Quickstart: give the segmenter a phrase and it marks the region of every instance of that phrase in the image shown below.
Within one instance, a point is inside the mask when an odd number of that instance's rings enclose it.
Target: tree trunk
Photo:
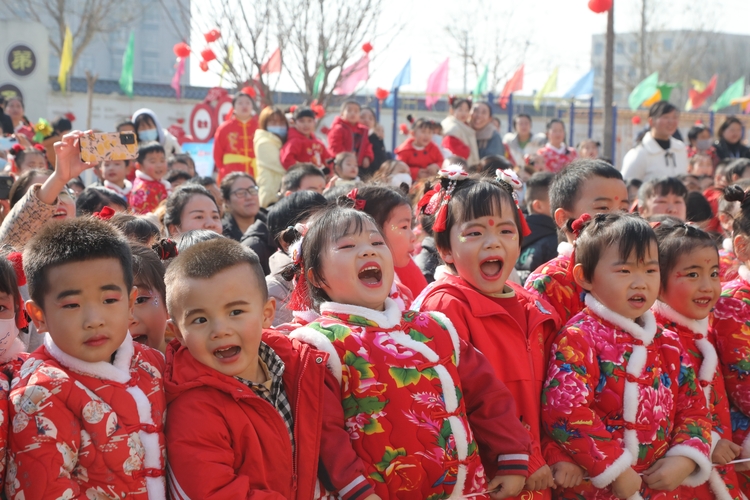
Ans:
[[[95,84],[98,79],[98,74],[93,75],[87,70],[85,73],[87,85],[87,100],[88,104],[86,124],[86,129],[91,131],[92,125],[92,112],[93,104],[94,88]]]
[[[615,163],[614,153],[613,122],[613,66],[615,37],[614,28],[614,0],[612,6],[608,12],[607,22],[606,45],[605,64],[604,87],[604,101],[603,106],[604,114],[604,135],[603,139],[604,149],[604,154],[611,157],[611,161]]]

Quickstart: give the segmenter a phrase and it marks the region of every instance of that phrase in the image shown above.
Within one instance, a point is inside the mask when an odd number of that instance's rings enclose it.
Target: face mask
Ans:
[[[147,142],[156,141],[158,138],[158,133],[156,129],[151,129],[147,130],[144,130],[138,133],[139,138],[141,142]]]
[[[0,319],[0,357],[2,357],[8,350],[18,335],[19,331],[16,325],[15,317],[8,319]]]
[[[412,178],[410,174],[406,173],[400,173],[392,176],[390,180],[390,185],[397,188],[403,183],[405,183],[411,187],[412,183]]]
[[[700,139],[696,141],[696,143],[697,149],[703,151],[707,150],[712,144],[712,140],[710,139]]]
[[[287,128],[282,126],[267,126],[267,131],[272,133],[278,136],[283,139],[285,139],[287,135]]]

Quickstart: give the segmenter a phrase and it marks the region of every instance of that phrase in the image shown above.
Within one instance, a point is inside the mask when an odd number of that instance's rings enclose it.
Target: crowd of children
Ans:
[[[318,116],[309,108],[294,109],[291,124],[284,113],[268,107],[256,121],[243,94],[234,98],[238,113],[224,132],[255,136],[254,152],[223,151],[219,179],[196,177],[191,159],[166,148],[156,116],[144,109],[133,127],[142,140],[136,160],[84,164],[79,155],[80,131],[67,131],[54,144],[54,170],[48,171],[44,152],[23,148],[14,154],[18,174],[0,230],[0,484],[8,500],[137,498],[148,499],[440,499],[444,498],[742,500],[750,491],[750,180],[750,159],[714,160],[702,142],[686,176],[629,180],[598,154],[595,140],[568,148],[562,121],[551,121],[545,139],[530,134],[531,117],[519,115],[503,154],[481,155],[498,140],[489,106],[456,98],[443,124],[417,117],[393,159],[384,158],[373,113],[352,101],[344,102],[325,143],[315,136]],[[78,176],[93,167],[102,185],[76,188]]]

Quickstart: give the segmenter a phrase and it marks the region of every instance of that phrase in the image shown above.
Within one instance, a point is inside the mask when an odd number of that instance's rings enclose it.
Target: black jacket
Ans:
[[[376,133],[371,133],[368,138],[371,144],[373,150],[374,158],[367,169],[360,168],[360,177],[364,180],[371,178],[385,161],[389,159],[389,156],[385,148],[384,141],[378,137]]]
[[[743,158],[750,158],[750,148],[740,143],[732,145],[728,144],[724,139],[715,142],[715,147],[716,153],[720,159],[730,158],[734,159]]]
[[[554,258],[558,255],[557,249],[558,243],[557,228],[552,218],[546,215],[538,214],[533,214],[526,217],[531,233],[528,237],[524,237],[520,255],[515,267],[524,283],[530,273],[537,269],[538,267]]]
[[[242,236],[241,240],[241,244],[250,248],[258,255],[261,265],[266,276],[270,275],[269,259],[276,249],[271,243],[270,233],[265,222],[257,218],[256,220],[246,231]]]
[[[12,120],[9,116],[4,113],[2,109],[0,109],[0,135],[10,135],[14,133],[14,130]]]
[[[418,255],[414,258],[415,262],[422,272],[428,283],[435,281],[434,274],[437,267],[443,263],[437,251],[433,237],[428,236],[424,238],[421,245],[421,249]]]

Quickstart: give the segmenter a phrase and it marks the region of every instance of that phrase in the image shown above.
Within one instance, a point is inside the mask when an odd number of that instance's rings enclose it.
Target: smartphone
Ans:
[[[17,139],[13,137],[0,137],[0,150],[2,150],[9,151],[14,145],[18,143]]]
[[[95,163],[110,160],[131,160],[137,158],[138,152],[138,146],[136,135],[131,132],[125,132],[121,133],[91,133],[82,135],[79,141],[81,161]]]
[[[10,192],[11,186],[13,185],[14,181],[13,177],[8,175],[0,175],[0,200],[8,200]]]

